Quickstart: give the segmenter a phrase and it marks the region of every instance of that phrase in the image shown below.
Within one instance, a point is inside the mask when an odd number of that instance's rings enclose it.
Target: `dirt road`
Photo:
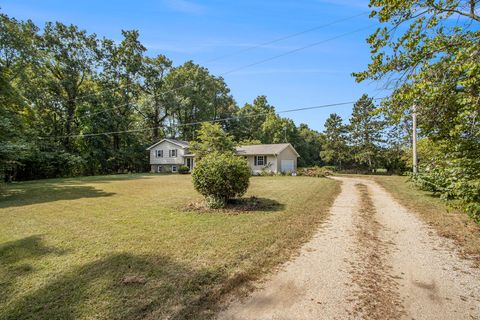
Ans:
[[[227,309],[219,315],[219,319],[410,319],[480,319],[480,270],[472,267],[468,261],[459,258],[452,243],[440,237],[413,214],[399,204],[383,189],[371,180],[358,178],[335,178],[342,181],[342,191],[332,206],[330,218],[318,231],[311,241],[304,245],[299,256],[287,263],[276,273],[259,285],[258,289],[242,301],[233,301]]]

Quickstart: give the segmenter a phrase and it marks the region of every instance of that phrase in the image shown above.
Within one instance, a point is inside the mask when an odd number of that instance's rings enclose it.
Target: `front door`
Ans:
[[[193,163],[193,159],[191,158],[186,158],[186,165],[191,171]]]

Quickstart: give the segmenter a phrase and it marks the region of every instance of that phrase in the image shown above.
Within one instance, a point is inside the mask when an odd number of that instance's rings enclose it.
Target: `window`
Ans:
[[[173,150],[169,150],[169,157],[177,157],[177,149],[171,149]]]
[[[156,150],[156,157],[159,158],[163,157],[163,150]]]
[[[177,172],[177,166],[172,166],[172,172]]]
[[[267,157],[263,156],[255,156],[255,165],[257,166],[261,166],[265,165],[266,160],[265,158]]]
[[[159,173],[163,171],[162,166],[158,166],[157,168],[157,172],[159,172]]]

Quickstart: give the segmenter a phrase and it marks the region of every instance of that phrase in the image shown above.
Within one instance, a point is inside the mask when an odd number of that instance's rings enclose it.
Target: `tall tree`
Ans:
[[[266,96],[262,95],[255,98],[252,104],[247,103],[237,111],[238,119],[234,124],[233,132],[236,139],[239,140],[263,140],[263,134],[261,130],[262,126],[269,115],[275,116],[275,111],[273,106],[269,104]]]
[[[0,182],[7,169],[12,174],[17,165],[26,157],[32,145],[31,140],[32,136],[30,128],[33,114],[30,106],[24,95],[28,89],[24,84],[31,74],[30,65],[34,62],[36,55],[35,44],[37,40],[38,28],[30,21],[24,22],[13,19],[4,14],[0,14]]]
[[[344,125],[341,117],[333,112],[327,119],[324,125],[325,129],[323,133],[324,135],[324,142],[320,153],[321,159],[327,163],[332,164],[337,167],[341,170],[345,164],[348,159],[347,144],[347,126]]]
[[[294,144],[295,148],[301,156],[298,160],[298,166],[322,165],[320,154],[325,137],[320,133],[308,127],[308,125],[301,123],[297,130],[297,138]]]
[[[210,123],[206,122],[201,125],[199,130],[197,131],[196,140],[190,143],[190,151],[195,155],[197,159],[201,159],[206,155],[214,152],[223,153],[233,153],[234,151],[235,143],[232,136],[225,132],[222,128],[218,123]]]
[[[265,120],[259,129],[260,139],[263,143],[290,143],[295,144],[297,137],[297,129],[293,121],[287,118],[283,118],[278,115],[274,113],[271,113],[266,116]]]
[[[376,112],[376,108],[373,102],[373,99],[364,94],[354,105],[350,121],[349,130],[350,142],[353,147],[356,161],[362,165],[366,165],[369,170],[373,170],[378,163],[377,158],[380,145],[383,141],[383,136],[384,122],[379,119],[379,116]]]
[[[143,65],[143,55],[146,49],[139,40],[139,31],[122,31],[123,38],[119,45],[108,39],[102,40],[102,70],[99,76],[102,94],[98,96],[99,100],[92,104],[97,108],[108,110],[99,114],[93,113],[93,118],[97,123],[102,125],[103,130],[115,132],[104,139],[108,139],[110,146],[110,154],[108,158],[108,164],[110,170],[117,171],[139,161],[139,155],[134,151],[138,146],[140,135],[122,132],[138,128],[140,121],[144,116],[139,110],[138,100],[141,90],[139,81]],[[91,128],[98,131],[99,127]]]
[[[173,68],[165,78],[167,100],[169,104],[168,106],[171,111],[171,123],[174,130],[169,134],[173,136],[178,135],[185,140],[193,139],[198,126],[194,125],[183,126],[189,124],[204,121],[208,121],[231,117],[236,113],[237,107],[235,102],[230,94],[229,89],[222,78],[211,75],[207,69],[196,64],[194,64],[191,60],[178,67]],[[228,122],[221,123],[227,128]]]
[[[163,55],[159,55],[154,58],[145,57],[142,69],[143,83],[142,88],[146,94],[143,105],[142,111],[145,115],[145,121],[148,126],[153,128],[151,142],[153,143],[159,140],[160,137],[161,127],[166,119],[170,114],[166,100],[165,87],[165,78],[172,66],[172,61]]]
[[[45,89],[51,101],[44,105],[44,108],[52,112],[58,116],[58,120],[63,127],[60,135],[65,137],[62,141],[66,151],[71,152],[74,150],[70,136],[75,132],[75,115],[77,111],[78,105],[81,101],[80,96],[88,93],[84,89],[86,81],[91,78],[96,66],[97,58],[97,40],[95,34],[88,35],[85,30],[80,30],[74,25],[67,26],[59,22],[53,23],[47,22],[43,30],[43,33],[40,39],[39,50],[43,53],[41,56],[41,62],[43,69],[47,76],[44,80]],[[46,101],[40,102],[45,96],[41,95],[36,97],[36,100],[41,105]],[[31,97],[32,101],[35,97]]]

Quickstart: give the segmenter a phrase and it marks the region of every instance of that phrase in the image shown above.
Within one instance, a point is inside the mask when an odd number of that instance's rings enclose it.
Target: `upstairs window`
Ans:
[[[156,150],[156,157],[158,158],[162,158],[163,156],[163,150]]]
[[[169,150],[169,157],[177,157],[177,149],[171,149],[173,150]]]

